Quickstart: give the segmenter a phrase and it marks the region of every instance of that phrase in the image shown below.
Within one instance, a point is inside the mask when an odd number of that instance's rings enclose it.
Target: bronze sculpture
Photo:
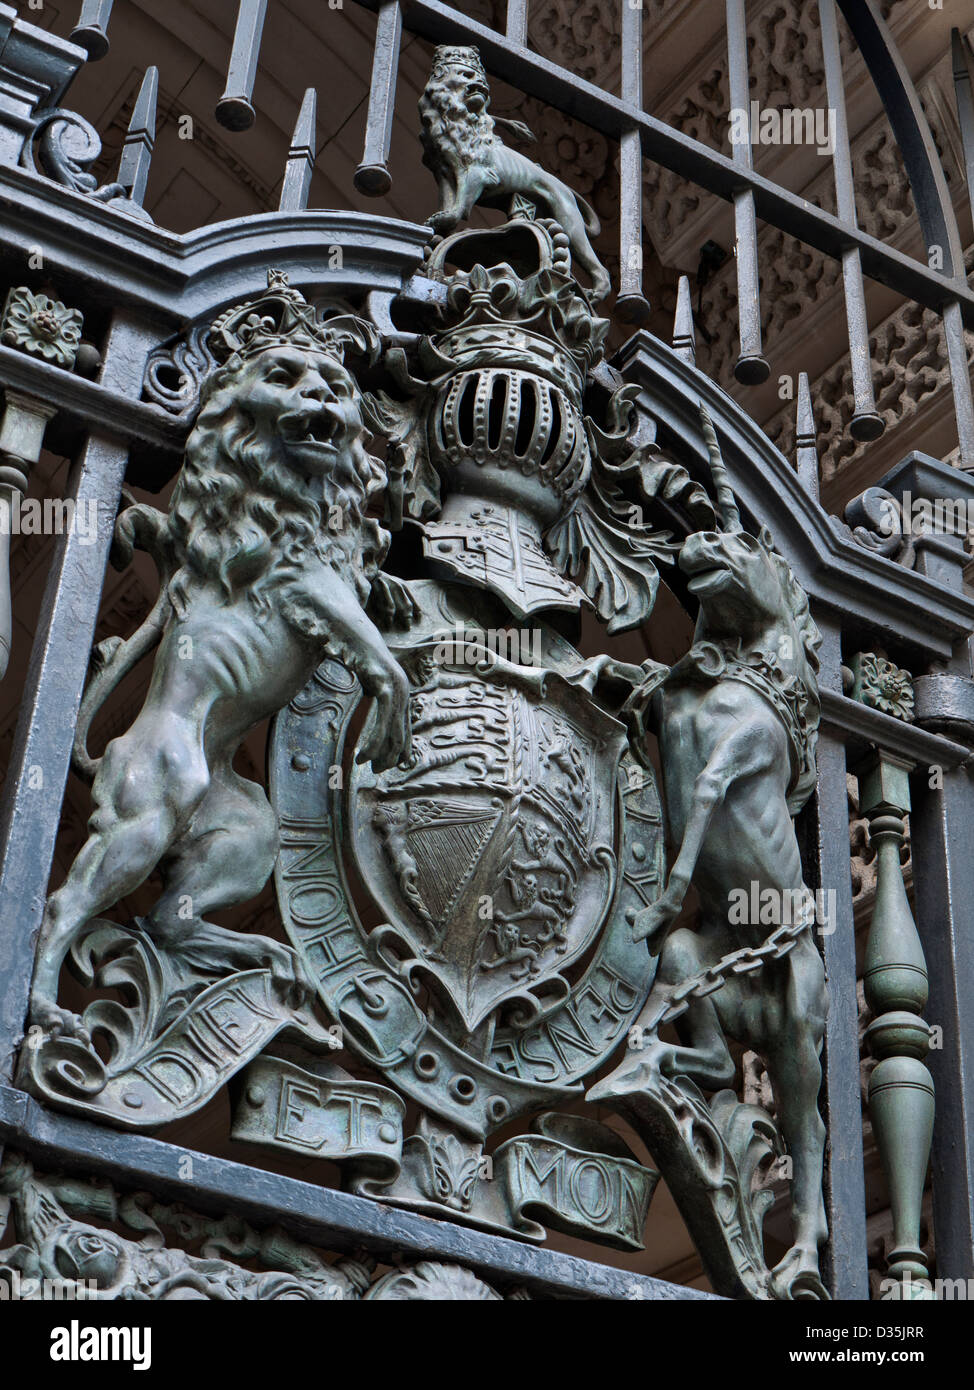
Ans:
[[[441,48],[423,102],[424,144],[446,200],[424,271],[433,286],[416,331],[386,343],[359,317],[324,319],[277,275],[264,294],[187,335],[214,358],[169,514],[136,505],[118,519],[119,559],[140,545],[155,556],[163,591],[138,633],[102,647],[78,720],[76,763],[95,778],[91,837],[48,908],[22,1077],[44,1101],[144,1130],[191,1113],[233,1080],[233,1138],[339,1162],[354,1193],[523,1240],[543,1240],[545,1226],[637,1249],[657,1177],[603,1124],[560,1112],[634,1032],[642,1045],[588,1094],[632,1118],[681,1205],[716,1287],[747,1298],[820,1297],[822,1131],[816,1108],[825,1002],[821,963],[805,921],[739,937],[728,927],[725,897],[743,875],[785,894],[803,887],[792,818],[814,781],[816,633],[801,591],[766,535],[746,534],[708,424],[716,499],[657,444],[651,410],[605,361],[606,324],[591,308],[608,285],[573,194],[495,140],[476,51]],[[660,567],[677,559],[701,608],[694,648],[671,668],[583,656],[558,630],[555,617],[591,609],[611,635],[644,624],[656,605]],[[794,1161],[795,1246],[773,1272],[764,1264],[761,1212],[750,1178],[785,1141]],[[137,722],[96,761],[85,747],[92,717],[122,674],[158,644],[152,687]],[[287,944],[214,926],[203,915],[257,894],[272,870]],[[779,1122],[735,1096],[729,1038],[762,1051],[775,1084]],[[99,999],[78,1020],[56,1003],[58,970],[66,956],[87,982],[127,989],[125,1004]],[[272,714],[268,796],[231,769],[239,741]],[[146,919],[125,927],[98,918],[159,864],[165,891]],[[658,716],[669,828],[681,843],[663,893],[663,816],[645,733]],[[452,230],[478,200],[513,198],[510,220],[496,228]],[[409,527],[423,555],[397,577],[387,556],[390,533]],[[692,880],[705,908],[699,928],[671,930]],[[688,1045],[663,1043],[658,1028],[686,1011]],[[364,425],[388,440],[384,464],[367,454]],[[368,392],[342,359],[347,350],[369,365]],[[369,1070],[365,1080],[331,1055],[344,1046]],[[500,1129],[531,1116],[530,1127],[487,1149]],[[354,722],[363,695],[375,702],[361,733]],[[586,292],[573,276],[571,252],[593,282]],[[366,513],[383,497],[388,530]],[[107,1061],[90,1044],[95,1031],[109,1042]]]
[[[630,702],[641,724],[647,717],[659,734],[669,826],[678,850],[663,894],[634,919],[634,933],[659,960],[656,985],[636,1028],[649,1034],[615,1072],[590,1092],[592,1099],[624,1098],[656,1087],[658,1074],[689,1077],[701,1087],[718,1091],[733,1084],[736,1069],[726,1040],[741,1042],[764,1057],[773,1086],[782,1136],[793,1161],[794,1244],[771,1276],[783,1297],[822,1297],[817,1248],[827,1236],[822,1187],[825,1128],[817,1109],[827,1002],[824,967],[810,934],[812,922],[792,820],[814,789],[819,634],[809,614],[807,600],[766,533],[756,537],[744,532],[708,414],[703,412],[722,524],[721,531],[692,533],[678,560],[700,605],[693,647],[669,672],[654,672]],[[766,950],[766,917],[736,925],[728,910],[736,890],[753,885],[752,899],[776,904],[772,920],[793,930],[780,936],[788,951]],[[660,1000],[689,988],[684,1047],[659,1040]],[[700,925],[672,930],[692,882],[700,899]],[[718,988],[696,992],[691,987],[704,977]],[[799,908],[794,924],[788,915],[792,904]]]
[[[419,103],[425,164],[435,173],[440,195],[440,209],[427,220],[437,233],[451,233],[478,203],[510,210],[511,200],[519,198],[544,207],[568,237],[574,256],[591,278],[591,302],[597,303],[608,295],[611,279],[592,248],[590,238],[600,231],[599,219],[586,201],[541,166],[503,144],[494,131],[500,119],[488,114],[490,95],[484,68],[476,48],[442,45],[436,49],[431,75]],[[529,130],[520,122],[504,122],[523,138],[534,139]]]
[[[79,730],[81,758],[92,768],[83,744],[92,713],[137,659],[158,643],[152,684],[142,711],[129,732],[112,742],[96,766],[91,832],[65,883],[48,903],[32,997],[32,1021],[54,1031],[77,1031],[82,1025],[55,1004],[58,973],[67,952],[85,926],[163,864],[165,889],[143,929],[172,956],[206,974],[226,965],[269,964],[282,980],[295,982],[292,953],[275,942],[225,931],[203,915],[256,894],[270,875],[278,850],[278,823],[260,787],[235,773],[232,758],[247,732],[297,694],[326,654],[344,660],[376,701],[361,755],[386,768],[407,751],[406,680],[363,610],[389,538],[365,510],[384,480],[381,464],[367,454],[354,383],[340,361],[345,346],[374,347],[371,326],[345,320],[321,325],[301,296],[271,271],[266,297],[228,312],[213,327],[210,343],[223,365],[210,377],[168,516],[142,505],[124,512],[117,525],[122,545],[147,547],[158,563],[163,586],[153,612],[132,639],[111,645],[86,699]]]

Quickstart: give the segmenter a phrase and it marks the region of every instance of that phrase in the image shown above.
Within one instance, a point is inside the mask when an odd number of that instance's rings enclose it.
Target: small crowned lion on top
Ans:
[[[125,560],[137,544],[154,555],[162,586],[153,610],[133,637],[102,642],[80,713],[75,743],[75,765],[94,778],[89,835],[61,888],[47,902],[32,992],[32,1021],[45,1029],[84,1036],[83,1024],[56,1004],[60,966],[89,923],[161,869],[163,892],[146,918],[136,921],[183,979],[266,965],[287,990],[303,989],[290,949],[264,937],[230,931],[206,920],[207,915],[260,893],[278,853],[278,822],[262,788],[234,770],[234,756],[248,733],[295,698],[326,656],[343,661],[374,701],[359,753],[381,771],[409,753],[408,682],[364,608],[371,593],[390,618],[409,616],[406,592],[379,572],[390,538],[366,512],[385,482],[385,468],[367,452],[357,386],[342,361],[347,348],[374,355],[379,346],[372,326],[351,316],[322,321],[282,274],[270,272],[266,294],[226,312],[210,329],[209,344],[218,365],[202,387],[200,409],[167,514],[141,503],[120,514],[115,546]],[[134,723],[95,760],[86,751],[92,717],[118,683],[154,647],[158,647],[149,691]]]
[[[432,72],[418,104],[422,125],[423,162],[432,170],[439,189],[440,209],[427,220],[437,233],[447,234],[468,217],[476,204],[507,210],[516,194],[543,206],[567,234],[574,257],[591,278],[590,298],[596,303],[605,298],[611,287],[610,277],[593,250],[590,237],[598,234],[601,225],[593,209],[563,182],[520,153],[504,145],[495,132],[495,124],[506,124],[524,138],[534,138],[524,124],[488,115],[490,96],[485,69],[476,47],[442,45],[435,48]]]

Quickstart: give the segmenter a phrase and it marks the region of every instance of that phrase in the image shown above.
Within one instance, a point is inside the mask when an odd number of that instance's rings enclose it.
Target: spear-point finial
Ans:
[[[143,203],[155,139],[159,70],[153,66],[146,70],[129,124],[119,164],[118,181],[126,190],[131,201],[141,207]]]
[[[796,469],[800,480],[808,492],[817,500],[819,496],[819,466],[816,427],[808,374],[802,371],[799,376],[796,410]]]
[[[715,429],[707,407],[701,401],[699,411],[704,439],[708,450],[711,472],[714,481],[717,497],[717,507],[723,530],[727,532],[741,532],[743,528],[738,508],[723,459]]]
[[[672,345],[676,354],[691,365],[695,365],[695,327],[689,278],[685,275],[679,276],[677,301],[674,322]]]
[[[310,86],[305,92],[293,135],[285,170],[279,204],[279,211],[304,211],[307,207],[316,155],[316,89]]]

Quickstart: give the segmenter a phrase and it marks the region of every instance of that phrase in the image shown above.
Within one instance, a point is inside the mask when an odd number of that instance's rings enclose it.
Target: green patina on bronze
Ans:
[[[737,924],[727,910],[732,891],[752,884],[785,900],[805,890],[792,820],[814,787],[818,637],[804,596],[767,532],[745,532],[708,415],[714,498],[655,443],[655,423],[604,357],[607,323],[592,312],[608,281],[591,247],[592,220],[569,189],[496,139],[477,51],[441,48],[421,105],[426,153],[442,192],[424,275],[439,291],[412,311],[417,331],[388,338],[355,314],[326,318],[273,271],[265,293],[191,329],[170,356],[204,377],[198,415],[168,514],[140,504],[118,517],[116,559],[145,548],[159,567],[160,597],[138,632],[99,647],[77,727],[76,766],[94,779],[92,833],[45,913],[21,1080],[45,1102],[122,1127],[147,1130],[195,1111],[231,1081],[236,1139],[342,1164],[343,1182],[358,1195],[534,1242],[550,1227],[623,1249],[638,1249],[657,1177],[603,1124],[559,1113],[629,1040],[626,1058],[587,1095],[631,1118],[682,1209],[716,1290],[746,1298],[823,1298],[817,1250],[827,1236],[821,1191],[824,1130],[816,1109],[827,992],[809,921]],[[677,562],[700,611],[692,649],[672,667],[584,657],[554,628],[558,616],[590,609],[612,635],[652,616],[662,567]],[[153,679],[138,719],[96,759],[86,748],[91,719],[123,676],[154,650]],[[794,1245],[772,1271],[763,1258],[761,1172],[786,1149],[793,1163]],[[287,941],[219,928],[206,915],[255,896],[273,871]],[[731,1040],[761,1053],[774,1086],[776,1117],[734,1095]],[[274,716],[266,793],[231,767],[239,743],[267,716]],[[364,1296],[415,1297],[474,1277],[417,1265]],[[93,1000],[78,1019],[57,1001],[59,969],[66,958],[87,985],[120,987],[123,1000]],[[102,917],[160,867],[164,891],[146,916],[123,927]],[[664,890],[664,816],[646,739],[658,732],[669,828],[677,850]],[[476,203],[500,200],[511,216],[497,228],[454,230]],[[391,532],[417,535],[418,568],[388,559]],[[702,904],[699,924],[676,923],[692,883]],[[385,461],[368,453],[366,429],[386,438]],[[176,1258],[173,1278],[209,1278]],[[679,1046],[659,1037],[667,1021],[679,1021]],[[492,1149],[493,1135],[517,1121],[523,1129]],[[374,1080],[342,1066],[341,1046]]]

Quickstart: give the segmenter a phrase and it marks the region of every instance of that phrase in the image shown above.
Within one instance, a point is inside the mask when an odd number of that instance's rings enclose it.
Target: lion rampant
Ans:
[[[192,977],[265,964],[300,993],[304,986],[290,949],[266,938],[235,933],[205,921],[205,915],[259,894],[278,856],[278,823],[262,788],[234,771],[233,756],[249,732],[295,697],[327,655],[346,663],[373,702],[359,757],[384,770],[409,752],[408,681],[363,608],[374,585],[389,617],[403,617],[406,601],[393,580],[378,574],[389,537],[365,511],[386,478],[381,463],[366,452],[356,385],[340,360],[345,344],[376,346],[370,325],[348,317],[321,325],[303,298],[272,273],[266,298],[223,315],[211,331],[210,343],[225,363],[209,377],[168,514],[140,504],[126,509],[117,522],[116,545],[124,562],[137,544],[152,553],[160,572],[161,593],[144,625],[129,640],[108,639],[81,707],[75,749],[78,768],[94,776],[89,837],[45,912],[32,995],[32,1020],[49,1030],[82,1033],[79,1021],[56,1005],[59,969],[72,944],[92,920],[161,869],[164,890],[148,918],[138,922],[181,973]],[[85,747],[92,716],[127,672],[158,644],[146,703],[130,728],[93,761]]]
[[[423,162],[432,170],[439,189],[440,209],[427,220],[437,233],[447,234],[469,216],[476,203],[507,210],[514,194],[544,205],[569,238],[573,255],[592,279],[590,297],[596,304],[606,297],[611,287],[610,277],[593,250],[590,237],[598,234],[601,225],[593,209],[564,183],[530,159],[504,145],[495,133],[495,124],[507,124],[524,138],[534,138],[522,123],[488,115],[490,95],[483,65],[476,47],[437,46],[431,75],[418,103],[422,126]]]

